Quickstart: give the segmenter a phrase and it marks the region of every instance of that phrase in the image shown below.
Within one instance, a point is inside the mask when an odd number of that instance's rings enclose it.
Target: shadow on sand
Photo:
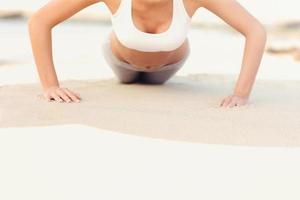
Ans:
[[[255,146],[300,146],[300,82],[282,82],[257,80],[253,90],[249,105],[243,107],[230,109],[217,107],[223,97],[231,92],[234,85],[234,80],[212,75],[193,75],[186,77],[175,77],[163,85],[149,85],[140,83],[126,84],[121,84],[114,79],[81,81],[77,80],[63,81],[61,85],[80,93],[83,99],[81,103],[65,103],[47,102],[39,97],[41,93],[40,84],[9,85],[0,87],[1,98],[0,103],[0,128],[15,127],[44,126],[64,124],[81,124],[98,128],[147,137],[213,144],[221,144]]]

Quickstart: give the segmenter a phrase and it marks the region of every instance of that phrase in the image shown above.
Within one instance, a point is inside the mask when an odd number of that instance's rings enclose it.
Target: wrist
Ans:
[[[50,89],[57,88],[60,86],[57,84],[54,85],[46,86],[43,87],[43,91],[45,92],[49,90]]]
[[[245,85],[245,83],[242,88],[241,85],[237,85],[235,89],[234,90],[234,95],[245,98],[249,98],[251,91],[251,85],[247,84],[249,85]]]
[[[41,76],[40,80],[41,86],[42,84],[42,89],[45,91],[51,88],[55,88],[60,87],[59,82],[56,77],[48,76]]]
[[[248,99],[250,95],[250,93],[236,92],[236,91],[232,94],[235,96],[243,98],[247,98]]]

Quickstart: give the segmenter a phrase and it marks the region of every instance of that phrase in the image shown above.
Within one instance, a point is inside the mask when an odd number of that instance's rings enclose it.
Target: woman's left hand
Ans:
[[[221,102],[219,106],[222,107],[229,107],[229,108],[238,106],[239,107],[247,104],[248,102],[249,97],[248,99],[248,97],[244,97],[236,95],[232,95],[225,97]]]

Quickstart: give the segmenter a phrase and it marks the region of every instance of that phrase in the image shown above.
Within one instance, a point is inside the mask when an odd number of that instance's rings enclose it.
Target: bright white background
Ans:
[[[170,200],[194,200],[204,199],[209,200],[270,200],[300,200],[299,188],[300,182],[300,149],[286,148],[266,148],[210,145],[153,139],[127,135],[80,125],[67,125],[41,128],[18,128],[0,129],[0,200],[97,200],[101,199],[110,200]]]
[[[266,24],[268,24],[290,20],[300,19],[299,9],[300,7],[300,2],[296,0],[271,0],[273,1],[267,0],[238,0],[242,5],[254,15],[261,20]],[[31,11],[37,9],[48,2],[50,0],[28,0],[24,1],[16,0],[1,0],[0,5],[0,9],[19,10],[27,10]],[[200,20],[216,22],[219,22],[219,19],[210,13],[203,10],[198,10],[194,17],[195,21]],[[110,15],[108,9],[103,5],[99,6],[99,4],[86,9],[85,12],[92,12],[96,13],[100,12],[106,15]]]

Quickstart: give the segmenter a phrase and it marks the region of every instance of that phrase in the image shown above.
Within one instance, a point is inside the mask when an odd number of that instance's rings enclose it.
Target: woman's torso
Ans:
[[[173,50],[169,51],[147,52],[129,48],[122,44],[116,35],[116,34],[113,30],[110,35],[111,39],[111,47],[113,52],[118,58],[124,62],[128,63],[137,67],[158,68],[158,67],[178,62],[180,60],[184,57],[187,52],[187,48],[189,48],[187,38],[185,40],[179,47]],[[142,3],[132,4],[132,21],[136,28],[141,31],[150,33],[155,34],[164,32],[169,29],[171,24],[173,11],[172,10],[172,0],[166,0],[162,3],[153,3],[154,7],[150,4],[146,4]],[[197,8],[193,0],[182,0],[184,4],[184,8],[191,19]],[[120,6],[121,0],[106,0],[104,2],[112,14],[116,12]],[[131,0],[132,1],[139,1],[143,2],[148,0]],[[144,14],[147,9],[147,16]],[[155,2],[155,0],[149,0]]]

